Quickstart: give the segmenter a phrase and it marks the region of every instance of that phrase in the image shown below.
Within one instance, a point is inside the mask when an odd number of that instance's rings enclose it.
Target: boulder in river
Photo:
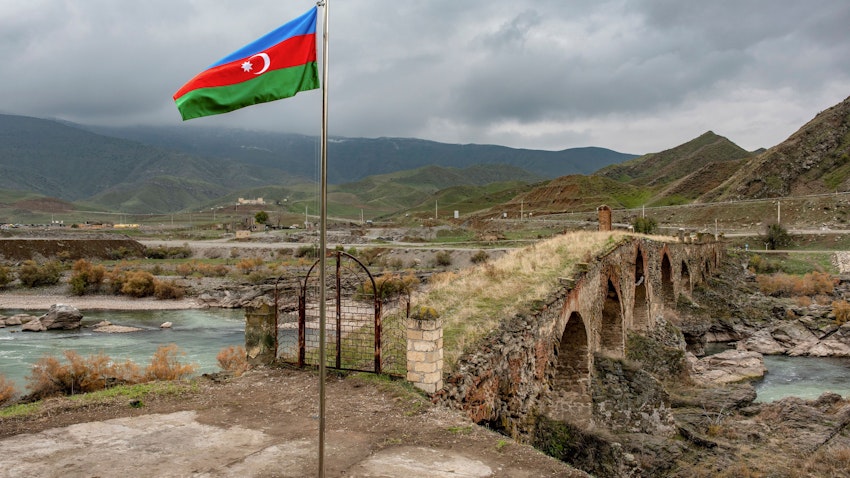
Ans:
[[[81,328],[81,322],[83,315],[79,310],[72,306],[64,304],[53,304],[46,314],[39,318],[43,326],[47,329],[75,330]]]
[[[6,318],[4,322],[8,326],[22,325],[23,324],[31,321],[36,319],[36,317],[26,314],[17,314]]]
[[[696,360],[691,354],[692,375],[696,380],[708,383],[721,384],[739,382],[763,377],[766,371],[762,354],[757,352],[744,350],[728,350],[723,352]]]
[[[38,318],[33,319],[22,324],[22,331],[41,332],[47,330]]]

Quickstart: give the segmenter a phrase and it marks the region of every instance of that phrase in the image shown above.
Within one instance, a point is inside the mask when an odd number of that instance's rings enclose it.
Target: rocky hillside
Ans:
[[[749,161],[724,183],[699,199],[703,201],[794,196],[845,191],[850,190],[850,96],[842,102],[822,112],[783,142]]]
[[[592,176],[572,175],[561,177],[535,188],[527,193],[520,195],[503,205],[501,210],[510,214],[517,213],[524,208],[526,212],[533,210],[535,214],[569,212],[579,210],[592,210],[602,204],[607,204],[613,208],[636,207],[648,199],[649,195],[646,189],[619,182],[603,176],[591,175]]]
[[[658,187],[672,183],[702,169],[709,171],[717,165],[750,157],[751,153],[741,148],[726,138],[709,131],[686,143],[661,152],[648,154],[626,162],[606,167],[594,173],[608,178],[638,186]]]

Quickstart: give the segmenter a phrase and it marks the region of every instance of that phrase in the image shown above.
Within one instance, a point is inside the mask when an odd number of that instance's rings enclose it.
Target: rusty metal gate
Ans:
[[[390,313],[388,319],[389,331],[384,328],[384,302],[380,298],[375,279],[365,265],[352,255],[342,251],[329,251],[326,263],[326,293],[325,298],[326,318],[326,366],[338,369],[402,375],[406,372],[406,339],[403,328],[404,320],[399,314],[399,305],[397,300],[387,304]],[[281,361],[303,366],[319,366],[320,280],[318,259],[308,271],[298,293],[297,310],[289,310],[288,320],[278,321],[278,356]],[[407,316],[406,303],[402,315]]]

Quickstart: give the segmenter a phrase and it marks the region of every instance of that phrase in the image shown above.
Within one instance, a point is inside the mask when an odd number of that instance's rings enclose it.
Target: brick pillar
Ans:
[[[597,208],[598,216],[598,231],[612,231],[612,211],[610,207],[606,205],[603,205]]]
[[[442,320],[430,314],[414,314],[407,321],[407,380],[427,393],[434,394],[443,387],[443,337]]]
[[[272,363],[276,360],[277,332],[275,321],[274,307],[264,302],[259,304],[245,307],[246,324],[245,329],[245,347],[250,365],[267,365]]]

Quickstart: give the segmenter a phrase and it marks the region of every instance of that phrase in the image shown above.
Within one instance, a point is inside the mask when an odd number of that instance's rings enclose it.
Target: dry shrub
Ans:
[[[205,277],[224,277],[229,273],[229,269],[226,265],[222,264],[218,264],[212,265],[213,264],[195,263],[195,271]]]
[[[185,263],[178,264],[175,268],[175,273],[184,278],[188,277],[189,275],[193,274],[195,269],[193,263],[189,262]]]
[[[378,298],[386,300],[394,298],[402,295],[410,295],[411,293],[420,282],[418,278],[412,272],[405,275],[386,273],[374,278]],[[367,280],[362,283],[358,291],[361,294],[369,296],[375,295],[372,285],[372,282]]]
[[[435,254],[433,261],[435,267],[449,267],[452,263],[452,258],[451,251],[440,251]]]
[[[108,284],[110,293],[115,294],[120,294],[126,280],[127,275],[127,271],[122,265],[115,265],[111,271],[107,272],[106,277]]]
[[[154,277],[150,272],[144,271],[130,271],[126,273],[125,280],[121,288],[121,294],[139,298],[153,295],[155,291],[155,281]]]
[[[850,303],[844,300],[838,301],[833,301],[831,305],[832,305],[832,311],[835,316],[835,320],[838,325],[841,325],[847,322],[850,318]]]
[[[66,364],[51,355],[43,357],[34,365],[31,373],[28,377],[28,388],[34,398],[41,398],[58,395],[69,395],[100,390],[117,384],[136,383],[141,379],[138,366],[129,360],[122,363],[117,363],[104,354],[95,354],[85,358],[73,351],[68,350],[64,352]]]
[[[716,478],[764,478],[766,475],[757,469],[753,469],[747,463],[737,463],[722,471],[720,474],[716,475]]]
[[[149,380],[178,380],[186,378],[194,373],[197,367],[197,364],[184,364],[179,361],[178,357],[186,354],[180,351],[176,344],[161,345],[154,354],[151,362],[145,371],[145,377]]]
[[[221,264],[213,265],[207,264],[197,261],[190,261],[176,266],[175,271],[177,274],[184,278],[194,274],[204,277],[221,277],[226,276],[229,272],[228,266]],[[244,261],[252,261],[252,259],[247,259]]]
[[[755,278],[762,293],[766,295],[791,297],[796,296],[832,295],[834,288],[838,282],[837,278],[828,273],[820,272],[813,272],[800,276],[796,276],[782,273],[778,273],[769,275],[760,275]]]
[[[216,358],[219,365],[223,370],[233,373],[234,376],[239,376],[249,369],[246,350],[241,346],[231,346],[221,350],[218,354]]]
[[[88,292],[97,291],[101,288],[106,274],[105,268],[101,265],[94,265],[86,259],[78,259],[72,267],[72,273],[68,281],[71,287],[72,292],[77,295],[83,295]]]
[[[804,307],[808,307],[812,304],[812,300],[810,297],[806,296],[799,296],[794,299],[797,306]]]
[[[489,258],[489,254],[483,250],[479,250],[474,254],[470,257],[470,261],[474,264],[478,264],[485,263]]]
[[[850,448],[846,447],[832,447],[828,448],[820,448],[819,450],[807,457],[800,467],[805,476],[833,477],[846,476],[847,470],[850,469]]]
[[[156,299],[163,300],[167,300],[171,299],[178,300],[183,298],[185,294],[185,289],[174,281],[173,280],[167,281],[154,280],[154,295]]]
[[[6,265],[0,264],[0,287],[3,287],[12,282],[13,278],[11,271]]]
[[[247,275],[257,269],[258,267],[262,266],[264,262],[262,258],[246,258],[237,263],[236,266],[243,274]]]
[[[9,381],[4,375],[0,375],[0,406],[4,405],[12,399],[17,393],[16,389],[13,382]]]
[[[61,277],[62,267],[60,263],[53,261],[39,265],[36,261],[28,260],[22,264],[18,270],[18,278],[23,285],[30,288],[39,286],[50,285],[54,285],[59,283]]]

